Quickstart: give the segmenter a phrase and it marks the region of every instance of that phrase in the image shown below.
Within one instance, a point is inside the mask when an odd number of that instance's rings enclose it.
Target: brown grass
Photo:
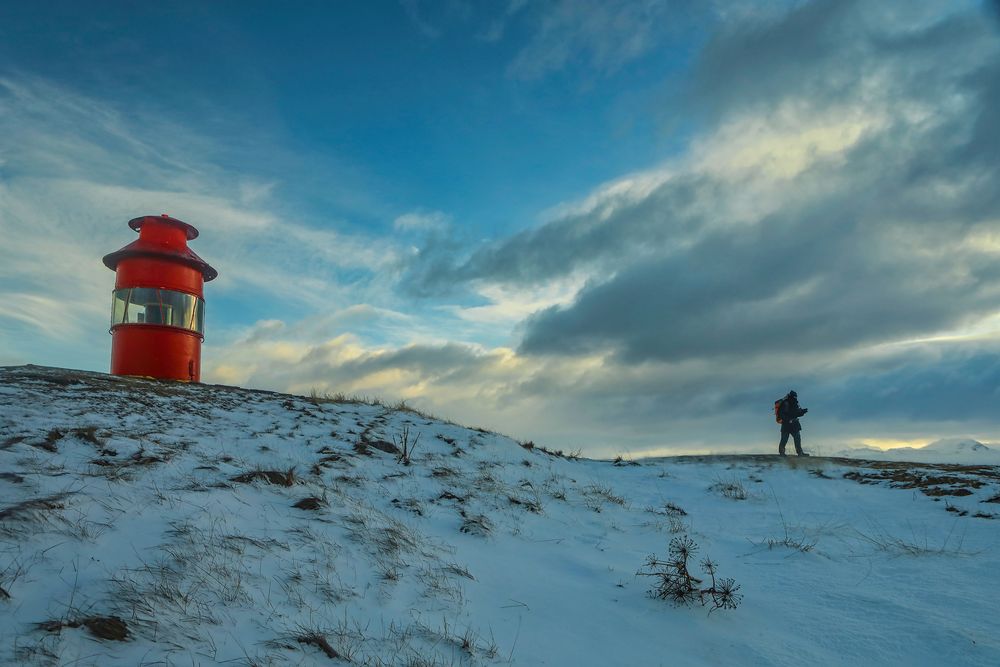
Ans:
[[[481,514],[469,516],[462,512],[464,520],[460,528],[460,532],[480,536],[488,536],[492,531],[492,524],[486,516]]]
[[[51,632],[61,631],[64,627],[77,628],[83,626],[93,635],[100,639],[119,641],[125,641],[130,635],[127,624],[121,618],[110,616],[91,616],[72,620],[56,620],[43,622],[38,624],[39,629]]]
[[[938,474],[893,466],[894,467],[883,467],[876,471],[851,471],[844,474],[845,478],[854,480],[862,484],[875,484],[887,481],[890,487],[902,489],[918,489],[924,494],[932,497],[953,496],[967,496],[972,494],[968,487],[975,489],[984,486],[985,482],[978,479],[945,474]]]
[[[252,483],[258,480],[262,480],[269,484],[287,487],[293,486],[296,480],[294,472],[294,468],[290,468],[286,471],[264,470],[254,470],[232,477],[231,481],[242,483]]]
[[[87,427],[81,427],[73,429],[71,433],[79,439],[98,447],[103,447],[103,442],[96,437],[97,426],[89,426]]]
[[[57,452],[58,448],[56,444],[57,441],[64,437],[65,434],[59,429],[51,429],[40,443],[31,443],[35,446],[46,451],[53,453]]]
[[[0,449],[6,449],[14,445],[22,442],[27,439],[27,436],[12,436],[0,443]]]
[[[313,511],[321,509],[325,504],[322,499],[315,497],[306,497],[293,504],[293,507],[304,510],[311,510]]]
[[[63,493],[53,495],[37,498],[29,499],[0,510],[0,520],[14,520],[21,519],[22,515],[34,511],[63,509],[64,505],[61,501],[69,494]]]
[[[314,646],[323,652],[329,659],[339,659],[341,656],[329,643],[327,639],[322,634],[316,633],[306,633],[295,638],[300,643]]]

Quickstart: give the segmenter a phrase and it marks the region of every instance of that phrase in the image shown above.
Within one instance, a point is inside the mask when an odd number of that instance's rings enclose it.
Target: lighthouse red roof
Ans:
[[[177,262],[194,268],[202,273],[204,281],[210,281],[218,276],[218,272],[188,247],[186,241],[196,239],[199,233],[197,229],[188,223],[175,219],[164,214],[160,216],[142,216],[129,221],[128,226],[141,234],[140,238],[122,248],[103,257],[103,262],[110,270],[116,270],[119,262],[125,259],[137,257],[148,257]]]

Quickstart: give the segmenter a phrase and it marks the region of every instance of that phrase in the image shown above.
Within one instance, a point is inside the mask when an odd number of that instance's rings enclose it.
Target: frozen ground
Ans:
[[[772,456],[694,457],[620,462],[575,460],[497,435],[378,405],[328,401],[224,387],[160,383],[34,367],[0,368],[0,663],[80,665],[319,665],[343,662],[376,665],[998,665],[1000,657],[996,596],[1000,586],[1000,470],[991,466],[916,464],[824,458],[782,460]],[[718,564],[719,576],[735,579],[744,598],[736,610],[673,606],[646,594],[655,579],[636,575],[651,553],[665,559],[670,540],[683,534],[692,540]],[[393,451],[406,440],[410,465]]]

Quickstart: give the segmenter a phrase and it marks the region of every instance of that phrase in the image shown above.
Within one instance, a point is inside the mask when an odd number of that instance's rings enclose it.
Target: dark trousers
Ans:
[[[801,436],[799,431],[791,432],[782,430],[779,446],[779,454],[784,454],[789,435],[791,435],[793,439],[796,453],[800,454],[802,453],[801,442]]]

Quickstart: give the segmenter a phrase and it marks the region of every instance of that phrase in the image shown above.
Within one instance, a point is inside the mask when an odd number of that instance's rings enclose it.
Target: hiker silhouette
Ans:
[[[785,456],[785,448],[790,435],[793,439],[796,452],[798,456],[809,456],[802,450],[800,433],[802,429],[799,418],[807,413],[808,409],[799,407],[797,394],[793,389],[781,400],[776,413],[781,423],[781,435],[779,443],[779,455]]]

